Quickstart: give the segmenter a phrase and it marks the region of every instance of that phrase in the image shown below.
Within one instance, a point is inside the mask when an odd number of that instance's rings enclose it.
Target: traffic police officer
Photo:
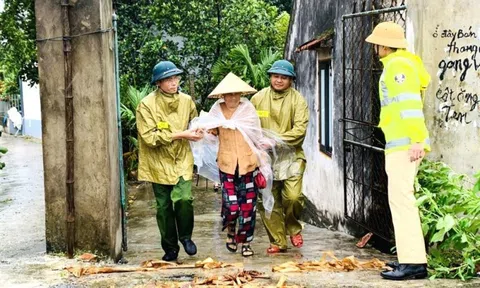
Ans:
[[[424,118],[422,93],[430,82],[430,76],[426,71],[420,58],[404,49],[408,47],[403,28],[394,22],[384,22],[377,25],[365,41],[374,44],[375,51],[381,59],[384,68],[379,83],[381,110],[379,126],[384,133],[386,141],[385,152],[385,167],[388,178],[388,196],[394,227],[397,254],[399,262],[389,263],[395,270],[382,272],[381,276],[387,279],[396,280],[425,278],[427,274],[426,265],[426,251],[418,209],[415,204],[414,187],[415,179],[419,165],[425,155],[425,151],[430,151],[430,141]]]

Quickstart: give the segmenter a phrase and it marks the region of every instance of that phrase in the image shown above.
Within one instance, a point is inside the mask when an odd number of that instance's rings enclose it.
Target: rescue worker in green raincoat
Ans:
[[[153,68],[152,84],[157,86],[156,90],[144,98],[139,105],[136,112],[139,141],[139,157],[138,180],[152,182],[157,206],[157,222],[161,236],[161,244],[165,254],[162,259],[166,261],[172,261],[177,259],[179,251],[178,241],[180,241],[188,255],[195,255],[197,251],[196,245],[191,239],[194,223],[193,199],[191,191],[194,161],[189,141],[197,141],[204,137],[200,131],[188,130],[189,122],[198,115],[195,104],[191,97],[178,91],[180,76],[183,72],[170,61],[161,61]]]
[[[303,246],[302,225],[299,220],[303,210],[304,198],[302,191],[303,174],[306,166],[306,159],[302,146],[306,133],[309,116],[308,108],[304,97],[291,86],[296,75],[292,64],[284,59],[275,62],[268,71],[270,78],[270,87],[263,89],[253,96],[251,100],[256,109],[261,121],[262,128],[268,129],[278,134],[283,142],[288,145],[288,149],[283,149],[277,145],[277,158],[273,163],[274,179],[272,191],[275,202],[271,215],[266,215],[263,207],[260,202],[259,210],[270,241],[270,246],[266,251],[271,254],[286,251],[287,247],[286,235],[290,235],[292,245],[298,248]]]

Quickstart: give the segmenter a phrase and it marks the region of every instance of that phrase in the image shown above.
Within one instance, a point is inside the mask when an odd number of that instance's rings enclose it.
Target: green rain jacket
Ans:
[[[260,91],[250,99],[256,109],[261,121],[262,128],[271,130],[276,133],[289,147],[293,148],[290,153],[283,151],[277,151],[278,157],[273,166],[275,180],[283,180],[303,174],[305,157],[302,147],[305,138],[309,115],[307,104],[303,96],[294,88],[290,88],[284,91],[278,92],[269,87]]]
[[[166,185],[174,185],[178,183],[180,177],[187,181],[192,179],[193,175],[193,167],[194,163],[189,141],[184,139],[172,141],[172,135],[177,132],[181,132],[187,129],[190,121],[197,116],[197,112],[195,104],[190,96],[182,93],[171,94],[167,94],[158,89],[144,98],[138,107],[136,112],[139,141],[139,157],[138,180],[151,182]]]

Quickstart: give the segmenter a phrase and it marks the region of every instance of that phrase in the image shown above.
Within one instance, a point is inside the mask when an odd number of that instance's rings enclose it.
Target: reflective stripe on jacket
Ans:
[[[386,143],[385,152],[388,153],[404,150],[408,150],[411,144],[425,142],[425,150],[430,151],[430,143],[429,134],[425,124],[425,117],[423,111],[423,100],[421,95],[421,91],[425,90],[430,81],[430,77],[426,70],[420,58],[413,54],[404,50],[397,50],[397,51],[381,59],[384,67],[379,84],[381,109],[379,126],[385,134]]]

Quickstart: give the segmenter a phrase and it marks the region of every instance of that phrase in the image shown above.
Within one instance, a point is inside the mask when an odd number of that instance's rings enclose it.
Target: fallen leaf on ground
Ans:
[[[282,275],[279,280],[276,286],[278,288],[280,288],[285,287],[285,283],[287,279],[288,278],[284,275]]]
[[[198,261],[195,263],[195,267],[197,268],[201,268],[209,270],[212,269],[224,268],[231,267],[243,267],[243,264],[241,263],[228,263],[218,262],[209,257],[209,258],[206,259],[202,261]]]
[[[336,258],[332,252],[324,252],[320,261],[311,261],[300,263],[292,261],[281,264],[272,268],[272,272],[279,272],[284,273],[295,272],[318,271],[345,272],[356,270],[381,270],[385,266],[385,262],[382,261],[376,258],[374,258],[368,261],[361,261],[353,256],[351,256],[341,259]]]
[[[96,262],[97,260],[97,256],[93,254],[89,253],[85,253],[78,257],[79,260],[87,262]]]
[[[146,268],[159,268],[167,266],[179,266],[175,263],[169,262],[161,260],[157,260],[156,259],[152,260],[148,260],[141,263],[141,267]]]
[[[195,279],[192,284],[196,287],[204,285],[214,285],[230,287],[247,287],[243,285],[248,283],[258,278],[269,279],[264,274],[254,270],[250,271],[245,270],[237,273],[221,275],[222,276],[215,275],[203,280]],[[262,286],[249,286],[252,287],[264,287]]]

